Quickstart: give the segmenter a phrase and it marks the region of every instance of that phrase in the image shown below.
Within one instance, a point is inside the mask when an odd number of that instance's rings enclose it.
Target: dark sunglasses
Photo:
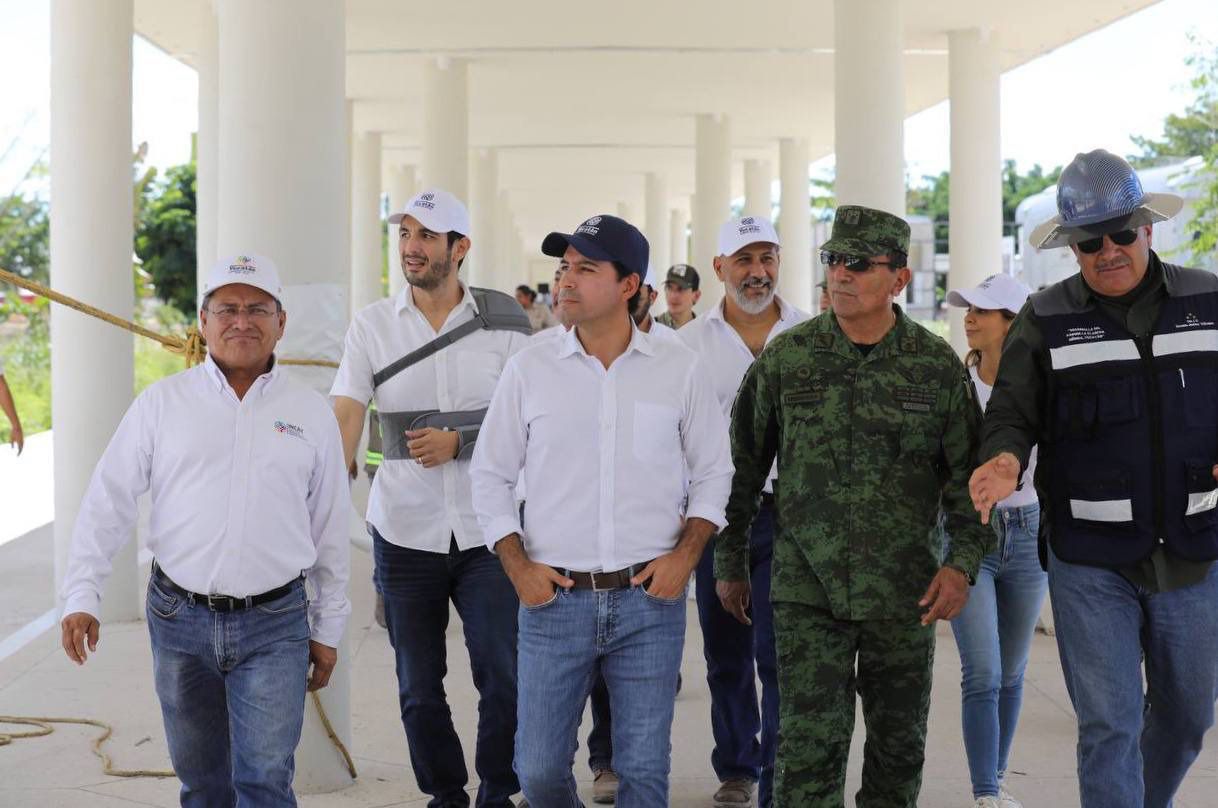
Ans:
[[[1135,242],[1138,236],[1138,232],[1132,228],[1106,234],[1106,237],[1119,246],[1127,246]],[[1103,246],[1104,234],[1097,237],[1076,242],[1076,246],[1080,252],[1087,254],[1094,254],[1099,252]]]
[[[865,257],[853,256],[840,253],[822,250],[819,254],[820,261],[824,266],[843,265],[848,271],[863,272],[874,266],[890,266],[890,261],[875,261]]]

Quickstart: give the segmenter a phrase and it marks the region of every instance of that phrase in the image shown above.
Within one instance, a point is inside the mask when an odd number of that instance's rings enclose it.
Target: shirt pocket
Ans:
[[[650,402],[636,402],[633,411],[633,435],[632,446],[634,455],[637,459],[646,463],[658,463],[670,461],[681,455],[680,430],[680,412],[676,407]]]

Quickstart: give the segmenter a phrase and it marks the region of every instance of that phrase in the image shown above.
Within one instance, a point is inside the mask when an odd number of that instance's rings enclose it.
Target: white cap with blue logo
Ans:
[[[234,284],[243,284],[257,288],[269,294],[282,304],[283,289],[277,269],[273,261],[263,256],[252,254],[241,254],[222,258],[212,266],[199,297],[205,297],[223,286]]]
[[[407,215],[413,217],[426,228],[437,233],[455,232],[465,236],[470,236],[470,221],[469,214],[464,204],[451,193],[440,188],[432,188],[419,193],[408,202],[402,211],[391,215],[388,220],[390,224],[398,224]]]
[[[760,242],[780,245],[778,235],[773,225],[768,218],[757,216],[745,216],[728,219],[719,230],[717,256],[730,256],[747,245]]]

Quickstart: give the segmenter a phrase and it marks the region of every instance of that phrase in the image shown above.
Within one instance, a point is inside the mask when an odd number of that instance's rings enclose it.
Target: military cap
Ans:
[[[700,279],[697,270],[692,266],[688,264],[675,264],[668,268],[666,276],[665,283],[672,283],[676,285],[680,288],[687,289],[698,290],[700,285]]]
[[[910,227],[906,221],[890,213],[866,207],[849,205],[837,207],[830,239],[821,245],[820,250],[855,256],[866,257],[892,252],[909,253]]]

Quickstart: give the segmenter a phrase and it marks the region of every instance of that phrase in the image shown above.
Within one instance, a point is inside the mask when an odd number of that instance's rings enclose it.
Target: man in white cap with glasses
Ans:
[[[220,260],[208,275],[199,316],[209,353],[203,364],[150,385],[131,405],[97,466],[77,516],[61,595],[65,601],[61,640],[69,658],[81,665],[98,646],[100,599],[116,553],[132,536],[138,517],[137,497],[151,490],[151,523],[146,545],[155,557],[145,603],[156,687],[183,805],[293,806],[294,752],[301,734],[306,691],[324,687],[329,680],[350,609],[347,597],[350,501],[339,432],[325,398],[289,378],[275,361],[274,349],[286,326],[281,285],[274,263],[262,256],[242,255]]]
[[[346,460],[350,463],[360,439],[367,403],[375,398],[382,438],[382,462],[371,487],[366,519],[372,533],[377,590],[383,596],[387,635],[395,654],[400,710],[418,788],[440,806],[468,806],[466,757],[454,727],[444,685],[450,601],[461,617],[474,683],[480,695],[475,765],[481,781],[475,805],[487,808],[508,807],[519,788],[512,769],[516,710],[516,594],[496,558],[485,548],[472,506],[468,469],[482,419],[507,359],[527,343],[532,327],[517,301],[504,293],[465,286],[459,279],[459,267],[471,247],[469,215],[463,203],[446,190],[430,188],[414,197],[388,221],[398,226],[397,252],[406,283],[398,295],[372,303],[353,317],[331,394],[342,433]]]
[[[773,469],[761,495],[761,506],[749,532],[749,579],[719,585],[741,591],[749,612],[734,617],[720,602],[713,570],[715,539],[710,541],[696,570],[696,596],[711,698],[711,728],[715,742],[710,761],[720,784],[712,799],[716,807],[751,806],[755,787],[760,808],[771,806],[778,725],[778,687],[772,612],[769,597],[774,528]],[[810,317],[777,295],[781,255],[779,237],[768,218],[748,216],[729,219],[720,228],[713,269],[725,288],[723,300],[703,317],[689,323],[677,335],[702,358],[701,367],[710,377],[726,421],[730,419],[736,393],[749,367],[774,337]],[[760,679],[762,692],[759,711],[756,682]]]
[[[1175,195],[1144,193],[1136,173],[1124,160],[1101,149],[1077,156],[1063,171],[1057,189],[1058,215],[1032,232],[1032,245],[1042,249],[1070,246],[1081,272],[1032,295],[1010,329],[983,428],[980,457],[985,461],[972,476],[971,495],[984,521],[997,503],[1013,492],[1035,444],[1039,453],[1034,482],[1042,505],[1041,538],[1062,666],[1079,725],[1078,764],[1082,808],[1124,806],[1167,807],[1196,757],[1213,720],[1218,671],[1218,495],[1218,280],[1208,272],[1166,264],[1152,249],[1152,225],[1178,214],[1183,201]]]

